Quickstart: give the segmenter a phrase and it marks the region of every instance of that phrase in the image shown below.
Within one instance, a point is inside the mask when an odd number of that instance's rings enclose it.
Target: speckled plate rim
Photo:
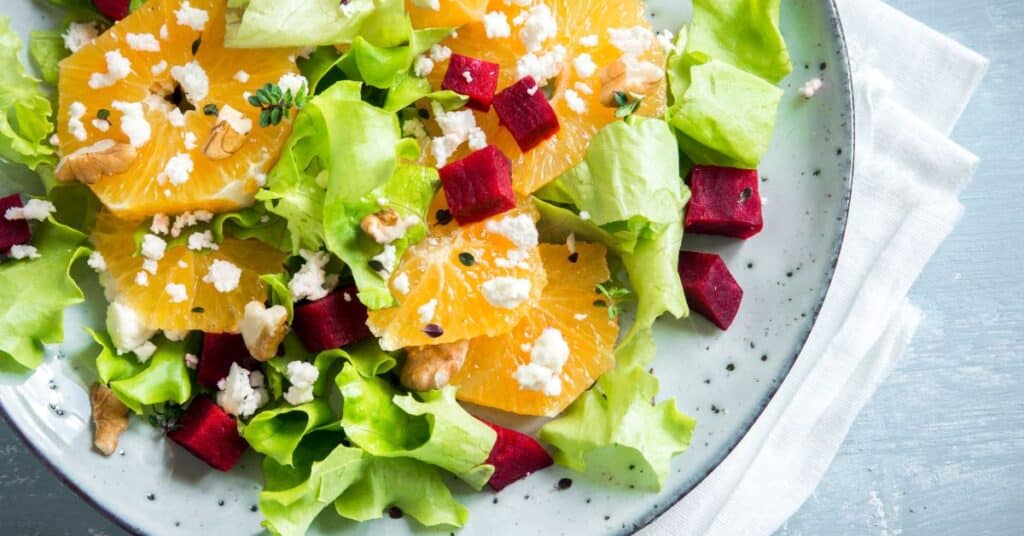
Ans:
[[[843,82],[842,91],[847,100],[850,119],[846,134],[850,140],[849,153],[849,165],[846,175],[846,193],[841,213],[837,221],[838,230],[834,251],[825,280],[811,315],[814,319],[797,344],[797,350],[788,360],[779,380],[763,398],[753,419],[743,425],[743,429],[728,446],[721,451],[703,474],[664,506],[653,510],[630,529],[619,531],[615,534],[626,534],[635,532],[647,526],[682,500],[709,476],[739,444],[763,413],[794,366],[815,326],[823,305],[829,293],[837,264],[842,252],[847,227],[849,208],[851,202],[856,149],[855,135],[856,120],[850,63],[844,29],[835,0],[827,0],[826,6],[835,34]],[[14,421],[4,403],[0,400],[0,415],[27,448],[38,459],[68,488],[93,508],[131,534],[141,535],[145,533],[84,491],[54,462],[37,447]]]

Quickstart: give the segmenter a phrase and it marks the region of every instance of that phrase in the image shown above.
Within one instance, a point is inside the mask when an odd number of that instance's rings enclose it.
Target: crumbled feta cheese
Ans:
[[[434,102],[432,106],[436,122],[441,129],[442,136],[432,139],[430,145],[430,150],[435,159],[437,167],[443,167],[451,156],[465,141],[470,141],[471,145],[480,148],[486,145],[486,134],[477,126],[475,117],[472,111],[468,110],[446,112],[440,104]]]
[[[253,121],[242,113],[229,105],[225,104],[220,109],[218,116],[218,121],[225,121],[236,132],[243,135],[249,134],[253,127]]]
[[[579,42],[582,46],[589,47],[596,47],[599,43],[599,37],[596,35],[588,35],[580,38]]]
[[[509,239],[521,250],[527,250],[536,247],[539,241],[537,228],[530,216],[525,214],[521,214],[516,216],[506,216],[497,221],[493,220],[488,221],[486,225],[487,231],[502,235]]]
[[[120,129],[127,136],[132,146],[136,147],[140,147],[146,144],[150,140],[152,132],[150,123],[147,121],[142,103],[131,103],[120,101],[113,101],[112,107],[123,114],[121,120]]]
[[[819,78],[813,78],[804,84],[799,91],[802,96],[806,99],[811,99],[819,92],[823,89],[824,85],[823,81]]]
[[[290,289],[296,302],[304,300],[317,301],[327,296],[332,289],[327,284],[324,268],[330,261],[330,255],[325,252],[313,252],[301,249],[300,254],[306,262],[292,278],[289,284]]]
[[[560,376],[570,354],[570,349],[561,332],[557,329],[547,328],[535,342],[530,351],[530,364],[519,366],[513,376],[522,389],[542,392],[548,396],[557,396],[561,394],[562,386]]]
[[[227,377],[220,380],[217,385],[219,391],[217,395],[217,404],[229,414],[237,417],[246,418],[251,416],[270,399],[263,385],[263,374],[257,371],[250,372],[236,363],[232,363]]]
[[[99,36],[99,28],[95,22],[72,22],[62,37],[65,47],[72,53],[76,52],[85,46],[92,43]]]
[[[485,14],[483,19],[486,35],[490,39],[501,38],[507,38],[511,36],[511,30],[506,13],[496,11]]]
[[[468,144],[471,150],[479,150],[485,148],[488,144],[486,132],[484,132],[480,127],[471,128],[468,138]]]
[[[282,305],[277,305],[267,308],[263,302],[252,300],[245,307],[243,317],[239,324],[239,328],[246,346],[252,356],[259,360],[263,361],[276,355],[279,346],[287,334],[288,311]]]
[[[176,217],[170,233],[172,237],[179,237],[183,229],[202,223],[209,223],[215,215],[209,211],[199,210],[194,212],[186,212]]]
[[[186,153],[179,153],[168,160],[164,170],[157,178],[158,184],[162,185],[169,182],[174,185],[179,186],[189,181],[191,174],[194,169],[194,163],[190,155]]]
[[[663,48],[666,53],[671,53],[675,51],[675,47],[674,43],[675,37],[671,30],[665,29],[656,34],[656,38],[659,45]]]
[[[95,271],[99,273],[106,271],[107,267],[105,259],[99,251],[95,251],[91,253],[87,261],[87,265]]]
[[[544,42],[556,36],[558,29],[557,22],[553,16],[550,9],[547,5],[542,3],[529,9],[519,32],[519,37],[526,48],[527,52],[533,53],[539,50],[543,47]]]
[[[597,70],[597,66],[589,53],[583,53],[578,55],[573,62],[577,74],[582,78],[588,78],[594,75]]]
[[[583,114],[587,111],[587,107],[586,103],[574,89],[567,89],[564,94],[567,104],[570,110],[578,114]]]
[[[141,318],[133,308],[119,301],[113,301],[108,308],[106,318],[106,328],[118,355],[123,355],[134,351],[148,341],[155,335],[156,331],[148,328],[143,323]]]
[[[392,284],[393,288],[399,293],[403,295],[407,295],[410,291],[410,282],[408,276],[404,271],[393,278]]]
[[[180,128],[185,126],[186,122],[185,116],[180,109],[175,107],[167,113],[167,117],[168,121],[172,126]]]
[[[151,73],[154,75],[159,75],[166,71],[168,67],[168,63],[164,60],[162,60],[156,64],[151,67]]]
[[[219,246],[214,238],[213,233],[209,230],[193,233],[188,237],[187,244],[188,249],[195,251],[210,250],[214,251],[219,249]]]
[[[436,297],[418,308],[417,312],[419,320],[423,325],[431,322],[435,316],[438,303]]]
[[[69,106],[68,132],[81,142],[87,139],[87,132],[84,124],[82,120],[87,110],[84,104],[76,101]]]
[[[371,259],[381,264],[384,273],[390,273],[394,268],[397,261],[397,251],[395,245],[389,244],[384,246],[383,251]]]
[[[428,9],[435,11],[440,11],[440,0],[413,0],[413,4],[419,8]]]
[[[155,234],[161,234],[165,235],[169,233],[170,219],[166,214],[159,213],[153,216],[150,231]]]
[[[105,52],[105,60],[107,67],[107,73],[92,73],[88,83],[89,87],[93,89],[98,89],[112,86],[118,81],[127,77],[131,72],[131,62],[121,54],[119,50]]]
[[[174,12],[176,19],[178,25],[189,27],[196,31],[203,31],[209,18],[207,11],[201,9],[193,8],[187,0],[182,3],[180,8]]]
[[[447,61],[451,58],[452,51],[449,47],[435,43],[429,50],[430,58],[436,63],[441,63]]]
[[[183,137],[184,146],[186,150],[190,151],[194,149],[198,146],[197,137],[194,133],[190,132],[186,132]]]
[[[93,119],[91,122],[94,128],[95,128],[101,132],[106,132],[110,129],[110,124],[107,120],[99,119]]]
[[[165,254],[167,245],[166,241],[155,235],[146,233],[143,238],[140,251],[143,257],[152,260],[161,260]]]
[[[422,142],[430,138],[423,122],[417,118],[407,119],[403,124],[403,135],[406,136],[412,137]]]
[[[557,77],[564,69],[566,53],[566,49],[561,45],[557,45],[550,51],[542,55],[538,56],[532,53],[525,54],[517,60],[517,73],[520,79],[526,76],[532,76],[540,88],[547,85],[549,79]]]
[[[158,348],[151,341],[147,341],[133,351],[137,359],[141,363],[145,363],[149,361]]]
[[[4,217],[7,221],[26,220],[31,220],[42,221],[47,219],[49,215],[56,211],[55,206],[49,201],[37,199],[31,199],[22,207],[11,207],[5,212]]]
[[[429,76],[433,71],[435,64],[427,55],[421,55],[416,58],[414,65],[414,74],[418,77],[423,78]]]
[[[158,271],[158,262],[156,261],[147,259],[143,263],[143,270],[153,275],[156,275]]]
[[[462,76],[467,83],[472,83],[473,81],[473,77],[471,72],[467,70],[462,73]]]
[[[653,44],[655,39],[653,32],[647,28],[640,26],[636,26],[631,28],[611,28],[608,30],[611,44],[620,50],[626,55],[636,57],[641,55],[647,51]]]
[[[244,70],[239,70],[234,74],[233,79],[241,83],[247,83],[250,79],[249,73]]]
[[[197,368],[199,360],[195,354],[190,353],[186,353],[184,357],[185,363],[187,368],[193,370]]]
[[[169,33],[168,28],[166,24],[162,24],[159,30],[159,37],[164,40],[168,39],[169,35]]]
[[[55,133],[50,136],[49,141],[50,145],[54,146],[55,147],[59,146],[60,142],[59,136]]]
[[[285,400],[290,404],[295,406],[312,401],[314,397],[313,392],[314,385],[319,377],[319,371],[313,364],[301,361],[293,361],[287,364],[286,375],[290,384],[288,391],[284,395]]]
[[[589,95],[593,95],[594,91],[592,87],[585,83],[581,82],[576,82],[574,85],[574,89],[578,92],[582,94]]]
[[[204,68],[198,62],[194,60],[184,65],[171,67],[171,76],[181,87],[188,101],[194,106],[198,107],[202,100],[206,98],[209,92],[209,78]]]
[[[228,293],[237,290],[239,285],[242,272],[240,268],[230,262],[218,259],[213,261],[208,272],[203,279],[204,282],[212,284],[219,293]]]
[[[16,260],[31,259],[37,259],[41,257],[36,247],[29,245],[14,245],[9,248],[9,257]]]
[[[303,76],[298,74],[286,73],[278,80],[278,85],[284,93],[285,92],[291,91],[293,96],[299,95],[306,92],[306,88],[308,88],[308,80]]]
[[[160,45],[155,36],[150,33],[139,34],[133,33],[127,33],[126,38],[128,45],[132,50],[141,51],[156,52],[160,51]]]
[[[181,284],[168,283],[165,287],[165,292],[169,295],[171,304],[183,303],[188,300],[187,288]]]
[[[134,281],[136,285],[144,287],[149,287],[149,275],[146,271],[141,271],[136,274]]]
[[[517,307],[529,297],[532,286],[530,280],[502,276],[490,280],[483,283],[482,288],[483,294],[485,298],[492,306],[500,308],[512,309]]]

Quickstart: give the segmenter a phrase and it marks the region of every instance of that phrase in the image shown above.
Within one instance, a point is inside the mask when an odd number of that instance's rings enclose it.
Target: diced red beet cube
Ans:
[[[501,65],[453,53],[441,87],[446,90],[450,90],[469,97],[467,107],[487,113],[490,109],[496,92]]]
[[[500,150],[493,146],[488,146],[472,153],[464,159],[451,163],[440,170],[440,177],[448,204],[449,210],[460,225],[473,223],[515,208],[516,204],[515,195],[512,187],[511,162]]]
[[[761,201],[758,189],[758,171],[710,166],[694,166],[690,176],[690,185],[692,196],[686,213],[685,226],[687,232],[702,234],[720,235],[745,239],[754,236],[763,229]]]
[[[339,348],[358,342],[370,336],[370,332],[366,323],[368,318],[367,308],[357,299],[357,288],[353,286],[337,290],[321,300],[296,306],[293,327],[296,334],[308,351],[315,352]]]
[[[115,21],[123,19],[128,15],[130,6],[130,0],[92,0],[93,6],[104,16]]]
[[[493,105],[501,123],[508,129],[523,152],[529,151],[557,133],[560,128],[558,117],[538,85],[530,75],[503,90],[495,97]]]
[[[239,434],[235,420],[207,397],[201,395],[196,397],[176,424],[177,428],[167,433],[169,438],[212,467],[225,472],[231,470],[248,447],[247,443]]]
[[[200,358],[197,368],[197,381],[200,385],[215,388],[220,380],[228,376],[232,363],[237,363],[242,367],[252,371],[259,367],[258,361],[251,357],[242,336],[237,334],[204,334]]]
[[[509,485],[535,472],[550,466],[554,463],[552,458],[536,439],[528,435],[484,421],[482,421],[497,432],[497,439],[486,463],[495,466],[495,471],[488,483],[495,491],[500,491]]]
[[[14,194],[0,199],[0,253],[5,253],[9,251],[12,246],[28,244],[31,239],[31,234],[28,222],[24,219],[11,221],[5,218],[5,214],[8,209],[15,207],[23,207],[22,200],[18,194]]]
[[[728,329],[737,315],[743,296],[743,291],[719,255],[685,251],[680,253],[679,272],[687,301],[691,309],[704,316],[723,331]]]

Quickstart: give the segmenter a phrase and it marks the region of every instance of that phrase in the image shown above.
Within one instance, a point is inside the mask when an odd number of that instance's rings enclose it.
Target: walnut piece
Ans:
[[[451,379],[463,366],[469,347],[469,341],[465,340],[452,343],[420,347],[414,347],[407,349],[407,358],[400,375],[401,383],[410,390],[422,392],[441,388],[447,386]]]
[[[107,456],[113,455],[117,448],[120,434],[128,428],[129,420],[129,408],[119,401],[109,387],[100,383],[95,383],[90,390],[90,398],[92,406],[93,420],[95,426],[94,447]]]
[[[379,244],[390,244],[404,237],[410,228],[420,223],[420,219],[414,214],[401,219],[399,215],[393,208],[386,208],[376,213],[365,216],[360,223],[361,229]]]
[[[77,180],[86,184],[94,184],[103,177],[124,172],[131,166],[137,155],[136,149],[128,143],[121,143],[110,140],[102,140],[92,145],[80,149],[63,158],[59,164],[55,173],[58,180],[65,182]]]
[[[627,95],[645,96],[650,94],[657,89],[658,85],[664,78],[664,72],[652,63],[644,61],[636,61],[631,59],[621,58],[604,67],[599,73],[599,77],[601,84],[600,100],[603,105],[609,107],[617,107],[615,93],[623,93]]]
[[[229,122],[225,120],[220,120],[213,128],[203,148],[203,153],[212,160],[223,160],[228,158],[241,149],[246,140],[246,134],[243,134],[234,129]]]
[[[287,324],[288,314],[286,309],[279,304],[267,309],[263,303],[253,300],[246,305],[243,318],[239,325],[245,344],[251,355],[259,361],[264,362],[276,356],[280,345],[289,331]]]

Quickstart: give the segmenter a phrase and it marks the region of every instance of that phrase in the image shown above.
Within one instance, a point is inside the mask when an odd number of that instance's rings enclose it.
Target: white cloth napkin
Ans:
[[[856,97],[857,150],[853,195],[846,238],[829,295],[804,351],[766,410],[726,460],[688,496],[642,531],[646,535],[762,535],[774,532],[803,504],[818,484],[846,436],[853,421],[907,347],[921,320],[921,312],[906,300],[907,293],[932,255],[960,220],[964,209],[957,198],[972,176],[978,159],[947,138],[987,69],[987,60],[878,0],[838,0],[850,51]]]

